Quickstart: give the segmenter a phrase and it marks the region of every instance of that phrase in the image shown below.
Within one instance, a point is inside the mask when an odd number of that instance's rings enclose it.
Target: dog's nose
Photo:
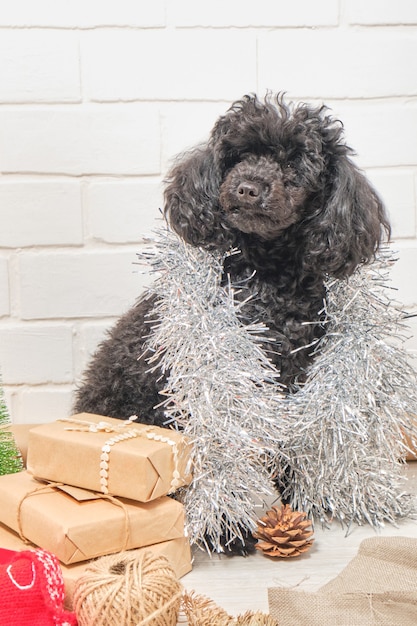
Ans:
[[[237,193],[239,197],[248,201],[253,201],[257,199],[260,195],[261,191],[260,185],[253,181],[244,181],[239,184],[237,189]]]

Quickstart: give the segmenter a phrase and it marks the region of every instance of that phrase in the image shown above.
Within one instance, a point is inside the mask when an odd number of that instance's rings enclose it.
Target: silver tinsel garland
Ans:
[[[414,434],[413,414],[417,414],[417,390],[415,373],[408,363],[405,351],[391,340],[402,335],[404,312],[386,296],[386,270],[392,260],[388,251],[382,253],[378,262],[361,268],[348,280],[332,280],[327,283],[326,321],[327,333],[316,348],[317,354],[306,383],[296,394],[286,396],[276,379],[277,373],[260,346],[265,328],[262,324],[244,325],[239,320],[239,305],[234,298],[235,286],[221,284],[223,257],[188,245],[171,232],[162,231],[154,250],[140,255],[158,274],[149,291],[157,296],[156,317],[158,321],[150,327],[148,360],[150,367],[161,368],[167,379],[165,409],[168,422],[178,424],[194,444],[194,481],[180,496],[185,506],[188,530],[192,543],[221,552],[225,540],[243,539],[242,530],[255,528],[257,499],[272,494],[272,474],[285,475],[292,506],[324,521],[333,517],[347,524],[368,522],[376,526],[411,512],[411,499],[404,494],[401,459],[406,451],[402,433]]]
[[[258,344],[265,328],[262,324],[243,326],[238,319],[239,303],[235,302],[233,286],[221,287],[222,257],[188,245],[168,231],[159,243],[159,254],[147,257],[160,275],[150,289],[159,299],[153,312],[159,321],[152,329],[149,345],[153,354],[148,360],[167,375],[165,411],[168,420],[177,423],[194,445],[193,465],[194,479],[191,486],[183,490],[181,497],[185,506],[188,531],[191,542],[220,552],[223,544],[244,538],[242,532],[256,527],[256,507],[262,497],[272,494],[271,467],[267,461],[282,444],[285,431],[284,411],[279,408],[286,400],[275,380],[277,373]]]
[[[405,480],[401,461],[407,454],[406,433],[415,444],[417,407],[417,379],[403,346],[406,330],[404,309],[389,297],[389,268],[393,262],[393,254],[386,247],[372,265],[360,267],[348,280],[330,280],[327,285],[326,332],[317,349],[317,355],[304,386],[298,393],[289,397],[290,435],[278,452],[277,463],[289,481],[288,496],[292,505],[323,521],[335,518],[348,525],[353,522],[380,526],[386,521],[393,523],[399,517],[409,515],[414,508],[413,500],[405,492]]]

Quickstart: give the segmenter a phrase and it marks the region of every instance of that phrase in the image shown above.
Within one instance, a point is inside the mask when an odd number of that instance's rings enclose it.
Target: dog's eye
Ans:
[[[298,161],[296,160],[292,160],[286,164],[285,169],[287,171],[297,172],[297,167]]]
[[[287,176],[295,176],[296,174],[296,169],[293,163],[287,163],[287,164],[284,169],[284,174]]]
[[[288,164],[287,164],[283,172],[283,181],[284,187],[294,186],[298,186],[299,185],[297,173],[292,164],[290,163]]]

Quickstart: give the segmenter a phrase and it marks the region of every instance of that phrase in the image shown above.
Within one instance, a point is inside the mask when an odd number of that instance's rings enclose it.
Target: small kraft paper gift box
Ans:
[[[191,482],[190,460],[191,446],[179,432],[139,423],[84,413],[33,428],[29,432],[27,468],[35,477],[76,486],[95,491],[145,502],[161,497]]]
[[[181,578],[192,570],[192,561],[190,545],[188,539],[184,536],[147,546],[134,550],[128,552],[128,554],[144,551],[150,551],[156,556],[165,556],[170,562],[177,577]],[[68,610],[73,610],[73,596],[75,584],[91,562],[97,559],[92,559],[80,563],[65,565],[61,563],[61,567],[65,588],[65,608]],[[37,549],[33,543],[28,544],[21,539],[17,533],[0,523],[0,547],[10,550],[19,551],[24,551],[30,549]]]
[[[21,538],[55,554],[62,563],[70,564],[128,549],[137,548],[184,536],[184,510],[182,505],[172,498],[165,496],[146,504],[131,500],[98,494],[83,489],[54,484],[42,483],[36,480],[25,470],[18,473],[0,476],[0,522],[17,532]]]

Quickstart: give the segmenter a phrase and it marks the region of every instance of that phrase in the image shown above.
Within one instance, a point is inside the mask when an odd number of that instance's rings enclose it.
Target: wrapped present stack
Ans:
[[[65,581],[71,597],[71,587],[91,559],[127,550],[148,549],[169,559],[178,578],[191,570],[190,545],[184,533],[184,506],[168,495],[191,482],[190,459],[190,446],[181,433],[138,423],[132,419],[124,421],[91,414],[78,414],[66,419],[34,427],[29,432],[27,455],[27,469],[17,473],[0,476],[0,542],[2,547],[14,549],[27,549],[28,542],[54,554],[61,562]]]

